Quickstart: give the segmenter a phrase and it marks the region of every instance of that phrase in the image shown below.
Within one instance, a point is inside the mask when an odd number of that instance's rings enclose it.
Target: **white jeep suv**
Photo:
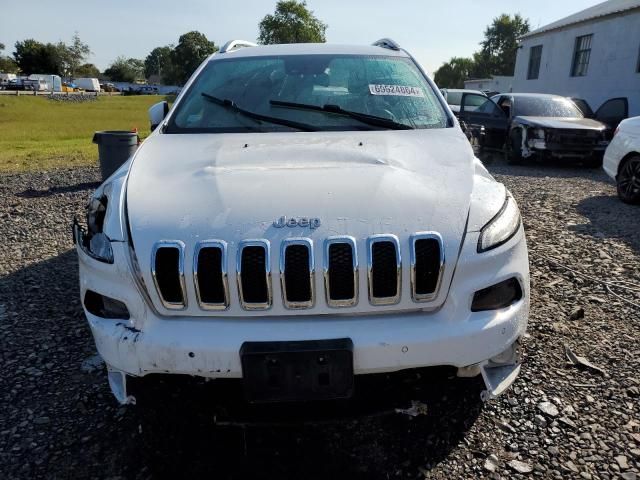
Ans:
[[[366,47],[319,44],[259,46],[232,41],[199,66],[170,110],[164,102],[149,109],[155,130],[124,165],[97,189],[88,207],[86,228],[76,223],[73,230],[79,258],[81,300],[99,352],[107,364],[109,381],[115,397],[124,404],[136,401],[127,388],[127,377],[159,373],[182,374],[211,378],[242,378],[249,402],[266,402],[348,398],[354,392],[354,376],[440,365],[455,366],[460,376],[482,375],[485,383],[484,399],[500,393],[511,384],[519,372],[520,340],[526,329],[529,306],[528,254],[519,210],[512,196],[481,164],[437,88],[411,56],[388,38]]]

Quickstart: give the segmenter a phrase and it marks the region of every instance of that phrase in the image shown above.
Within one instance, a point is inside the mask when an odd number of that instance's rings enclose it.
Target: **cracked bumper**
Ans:
[[[78,249],[82,298],[89,289],[122,301],[127,305],[131,318],[127,320],[103,319],[85,311],[98,351],[107,364],[116,384],[118,375],[143,376],[152,373],[186,374],[212,378],[242,378],[240,347],[246,341],[316,340],[349,337],[353,342],[354,374],[390,372],[413,368],[444,365],[459,367],[476,366],[476,374],[482,373],[489,388],[487,361],[509,348],[526,330],[529,306],[528,260],[522,228],[517,235],[503,246],[481,255],[463,251],[445,304],[438,310],[389,313],[382,315],[312,315],[249,317],[245,318],[217,316],[207,317],[160,317],[147,305],[129,271],[126,243],[113,242],[114,264],[109,265],[97,262]],[[516,277],[522,284],[524,297],[505,309],[471,313],[470,304],[475,291],[511,277]],[[510,384],[517,374],[517,364],[509,370],[513,373]]]

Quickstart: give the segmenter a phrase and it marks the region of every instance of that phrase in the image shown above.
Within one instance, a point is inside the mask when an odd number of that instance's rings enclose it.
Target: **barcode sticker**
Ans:
[[[384,95],[401,96],[420,97],[424,97],[424,93],[422,89],[418,87],[395,85],[371,84],[369,86],[370,93],[373,95]]]

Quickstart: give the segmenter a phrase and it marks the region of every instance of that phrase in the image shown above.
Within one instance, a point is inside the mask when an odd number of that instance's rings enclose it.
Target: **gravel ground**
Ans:
[[[125,478],[142,479],[162,477],[269,478],[566,478],[640,478],[640,309],[624,301],[640,302],[640,294],[610,285],[611,294],[602,282],[640,282],[640,209],[620,203],[604,173],[575,167],[558,168],[547,165],[508,166],[499,158],[486,158],[489,169],[510,188],[520,204],[529,241],[532,279],[532,310],[522,373],[509,393],[483,406],[478,400],[479,384],[477,380],[447,380],[448,371],[420,381],[394,376],[379,390],[380,383],[359,385],[360,397],[355,405],[272,413],[272,417],[238,407],[237,384],[217,386],[211,383],[163,381],[147,389],[137,407],[119,407],[111,396],[102,364],[91,361],[96,352],[78,300],[77,267],[69,227],[73,214],[80,214],[99,174],[92,168],[0,177],[0,371],[0,478]],[[413,399],[416,417],[394,412],[395,407],[410,408]],[[565,347],[576,362],[590,362],[582,366],[569,363]]]

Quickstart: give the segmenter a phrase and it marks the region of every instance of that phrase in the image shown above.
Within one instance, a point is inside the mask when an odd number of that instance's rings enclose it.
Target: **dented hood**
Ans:
[[[127,207],[133,243],[146,281],[151,282],[149,263],[153,244],[160,240],[180,240],[185,243],[187,263],[196,241],[217,238],[228,242],[231,259],[240,240],[262,238],[270,240],[275,249],[285,237],[309,237],[319,246],[326,237],[337,235],[351,235],[360,243],[369,235],[387,233],[398,235],[403,249],[412,232],[437,231],[443,236],[446,252],[451,259],[456,257],[464,234],[473,182],[473,154],[465,137],[456,129],[398,131],[244,134],[155,134],[145,141],[133,161],[127,185]],[[320,219],[317,228],[295,227],[276,228],[272,223],[283,216]],[[277,254],[271,271],[277,271]],[[409,257],[407,248],[403,264]]]
[[[606,129],[606,126],[602,123],[596,120],[585,118],[544,117],[536,116],[519,116],[514,119],[515,122],[530,126],[537,127],[556,129],[592,130],[599,131]]]

